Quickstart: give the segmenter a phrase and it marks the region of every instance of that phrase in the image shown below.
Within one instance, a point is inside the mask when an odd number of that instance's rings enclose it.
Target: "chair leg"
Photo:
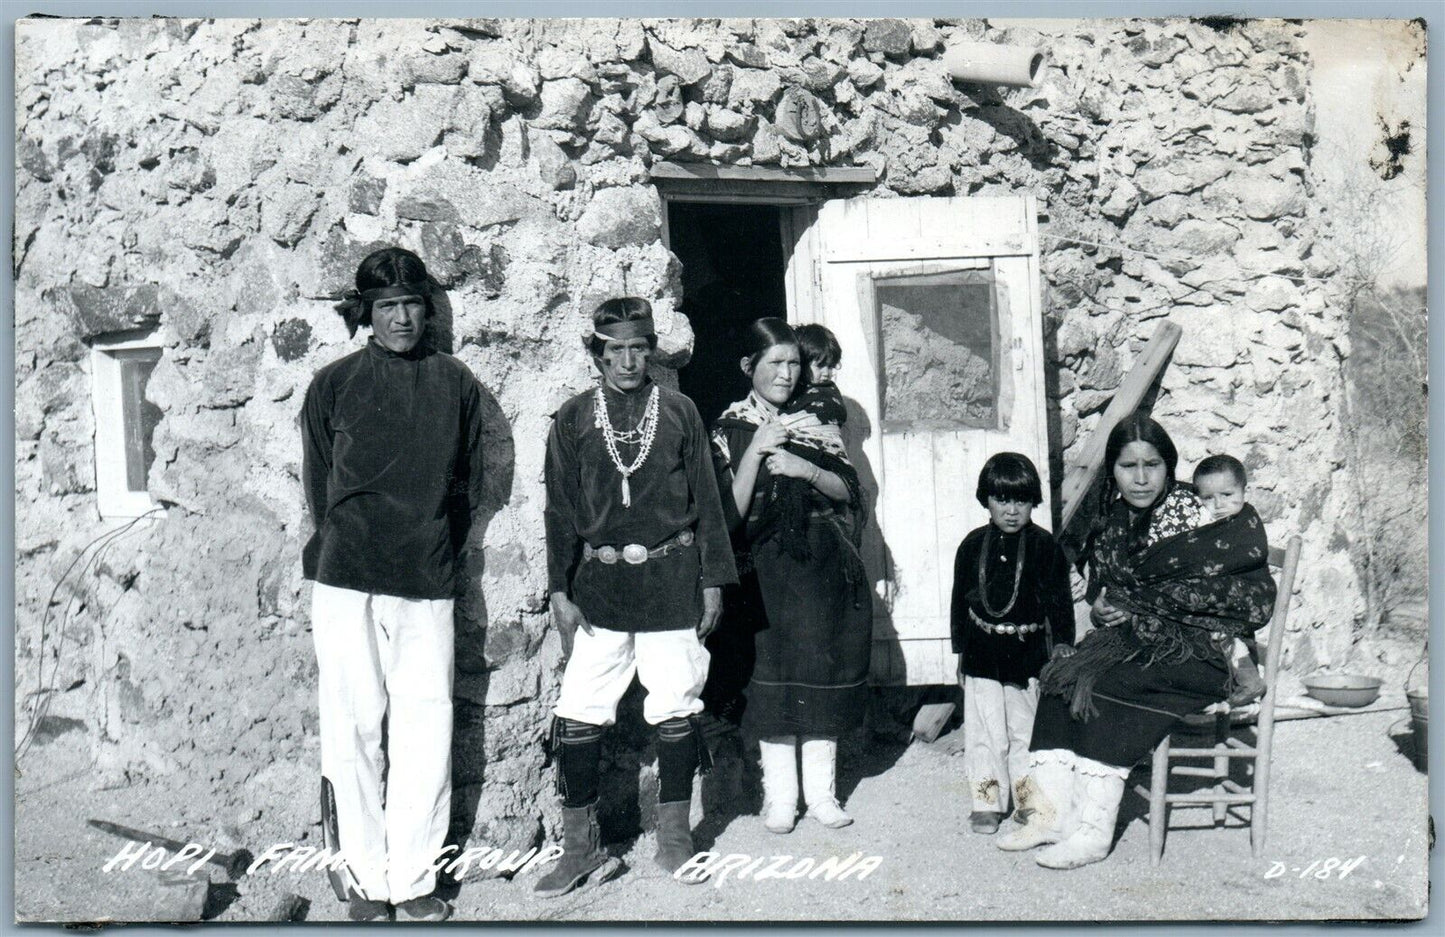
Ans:
[[[1228,794],[1223,783],[1230,775],[1230,759],[1222,754],[1215,756],[1213,765],[1214,779],[1213,792],[1217,795]],[[1216,715],[1215,728],[1215,751],[1220,752],[1226,751],[1230,728],[1230,716],[1227,711]],[[1220,799],[1212,803],[1213,822],[1217,826],[1222,826],[1227,819],[1228,804]]]
[[[1225,789],[1222,782],[1229,774],[1230,767],[1228,757],[1216,756],[1214,763],[1214,779],[1213,792],[1217,795],[1228,793]],[[1211,804],[1215,826],[1222,826],[1226,821],[1228,809],[1228,804],[1221,800],[1216,800]]]
[[[1169,774],[1169,756],[1171,739],[1167,735],[1155,749],[1151,771],[1149,819],[1149,832],[1151,864],[1158,865],[1161,861],[1168,818],[1167,797]]]
[[[1251,809],[1251,825],[1250,832],[1252,851],[1255,858],[1260,857],[1266,844],[1269,802],[1269,789],[1272,740],[1272,724],[1263,729],[1261,734],[1266,737],[1254,762],[1253,791],[1256,797]]]

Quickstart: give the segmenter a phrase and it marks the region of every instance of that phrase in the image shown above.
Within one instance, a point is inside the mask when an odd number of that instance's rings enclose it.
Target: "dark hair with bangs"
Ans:
[[[371,289],[408,284],[419,284],[428,320],[436,313],[430,292],[430,278],[424,263],[419,256],[407,249],[396,247],[387,247],[373,252],[362,260],[355,275],[356,290],[363,293]],[[362,300],[358,325],[371,326],[372,301]]]
[[[980,472],[976,496],[980,504],[987,508],[989,496],[1002,500],[1026,501],[1036,507],[1042,503],[1041,479],[1036,468],[1029,458],[1019,453],[1004,452],[990,456]]]
[[[1209,456],[1199,462],[1192,477],[1196,486],[1201,478],[1212,475],[1225,474],[1231,475],[1236,484],[1243,488],[1248,484],[1244,465],[1238,459],[1228,455],[1220,454]]]
[[[821,367],[837,367],[841,361],[842,349],[834,333],[825,326],[809,323],[794,328],[801,354],[805,362]]]

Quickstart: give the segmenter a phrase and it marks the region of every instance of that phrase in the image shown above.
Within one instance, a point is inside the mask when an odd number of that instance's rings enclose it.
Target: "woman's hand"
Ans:
[[[837,475],[791,453],[779,450],[769,455],[766,462],[769,471],[775,475],[798,478],[808,482],[819,492],[829,499],[836,502],[849,501],[850,493],[845,482]]]
[[[1053,649],[1051,659],[1057,660],[1073,656],[1077,651],[1075,646],[1068,644],[1056,644]]]
[[[768,455],[765,462],[771,474],[813,481],[821,471],[819,467],[798,456],[782,450],[777,450]]]
[[[751,441],[739,460],[735,463],[732,484],[732,493],[737,510],[742,517],[747,515],[763,460],[769,457],[787,441],[788,435],[786,427],[774,420],[769,420],[761,425],[754,433]]]
[[[744,455],[745,459],[755,459],[760,460],[775,453],[788,440],[788,429],[780,422],[770,421],[760,426],[756,432]]]
[[[1091,617],[1095,624],[1101,627],[1114,627],[1122,624],[1129,618],[1128,613],[1111,605],[1108,601],[1106,592],[1101,592],[1090,610]]]

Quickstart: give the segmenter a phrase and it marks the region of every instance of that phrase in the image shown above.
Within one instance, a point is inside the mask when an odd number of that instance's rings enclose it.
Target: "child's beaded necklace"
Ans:
[[[997,611],[990,607],[987,596],[987,583],[986,570],[994,527],[990,522],[985,531],[982,547],[979,554],[978,571],[979,601],[985,613],[994,618],[1000,618],[1008,613],[1013,607],[1018,598],[1025,557],[1025,539],[1020,530],[1019,548],[1011,594],[1007,603],[1003,608]]]

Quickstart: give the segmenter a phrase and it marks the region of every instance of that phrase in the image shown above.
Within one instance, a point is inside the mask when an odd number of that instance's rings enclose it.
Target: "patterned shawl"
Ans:
[[[1111,604],[1131,614],[1126,625],[1095,629],[1080,644],[1076,655],[1050,663],[1041,676],[1044,691],[1070,699],[1075,718],[1086,718],[1095,712],[1090,699],[1096,678],[1115,663],[1142,657],[1145,665],[1180,663],[1193,658],[1218,658],[1221,653],[1213,632],[1232,638],[1251,634],[1268,623],[1277,591],[1268,569],[1268,546],[1264,526],[1256,511],[1248,504],[1238,515],[1163,538],[1135,553],[1130,512],[1122,500],[1116,502],[1090,558]]]
[[[789,428],[789,439],[783,449],[843,479],[849,493],[848,509],[842,519],[847,525],[847,539],[856,547],[861,534],[864,498],[858,475],[847,456],[840,433],[832,432],[811,413],[780,414],[765,405],[753,391],[746,398],[730,405],[717,421],[713,442],[729,463],[733,460],[724,434],[729,429],[757,429],[770,420],[781,422]],[[796,559],[804,562],[812,556],[807,541],[807,533],[817,498],[812,485],[805,480],[771,475],[764,467],[759,476],[759,484],[763,485],[761,507],[757,520],[755,540],[777,530],[783,550]]]

